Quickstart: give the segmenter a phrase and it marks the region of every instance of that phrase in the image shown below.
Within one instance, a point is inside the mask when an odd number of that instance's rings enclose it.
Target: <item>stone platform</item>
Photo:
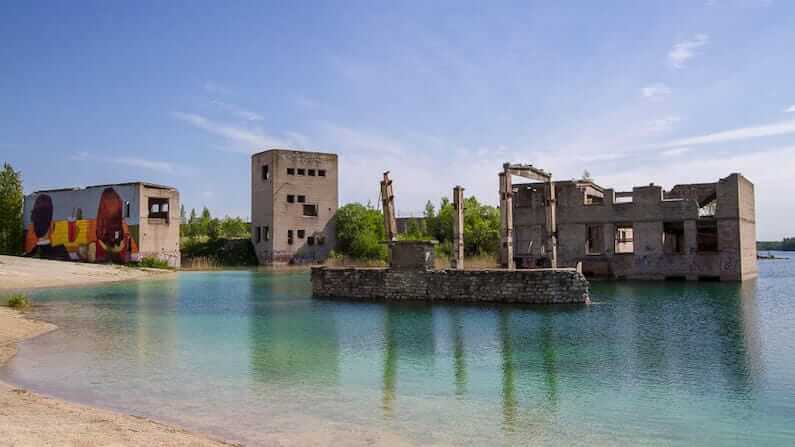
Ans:
[[[311,274],[313,297],[373,300],[406,300],[468,302],[541,304],[590,304],[589,283],[583,275],[575,269],[543,269],[521,270],[491,269],[469,270],[407,270],[388,268],[355,268],[313,267]]]

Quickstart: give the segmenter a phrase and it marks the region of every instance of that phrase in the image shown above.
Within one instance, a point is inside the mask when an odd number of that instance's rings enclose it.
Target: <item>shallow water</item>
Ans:
[[[41,291],[31,294],[39,304],[33,315],[57,323],[62,330],[23,343],[17,357],[0,371],[0,378],[52,395],[172,422],[246,443],[264,442],[266,433],[342,432],[341,438],[360,429],[378,433],[390,433],[408,442],[426,445],[514,445],[518,444],[617,445],[795,445],[795,261],[760,261],[761,278],[743,284],[672,282],[594,282],[594,305],[561,307],[475,306],[336,302],[311,299],[308,274],[246,272],[183,273],[171,278],[96,287]]]

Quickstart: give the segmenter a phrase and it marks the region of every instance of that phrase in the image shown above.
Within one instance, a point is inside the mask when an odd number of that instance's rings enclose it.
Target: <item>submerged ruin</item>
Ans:
[[[667,279],[741,281],[757,277],[754,185],[740,174],[734,173],[716,182],[677,185],[667,191],[657,185],[634,187],[632,191],[620,192],[600,186],[590,180],[557,181],[512,185],[512,261],[520,268],[549,267],[553,258],[556,265],[572,267],[579,265],[586,276],[616,279],[662,280]],[[554,227],[549,231],[549,206],[547,202],[550,193],[554,199]],[[551,234],[555,236],[557,250],[551,256],[547,247]]]
[[[513,269],[464,269],[463,232],[464,213],[463,187],[457,185],[453,191],[453,202],[455,210],[453,226],[453,253],[450,269],[434,269],[435,241],[398,241],[392,181],[386,171],[381,182],[381,200],[384,212],[384,227],[389,247],[389,267],[383,268],[336,267],[314,267],[311,273],[313,297],[373,300],[406,300],[546,304],[590,304],[589,282],[577,268]],[[501,176],[501,189],[508,185]],[[537,178],[531,170],[520,173],[530,172],[530,178]]]

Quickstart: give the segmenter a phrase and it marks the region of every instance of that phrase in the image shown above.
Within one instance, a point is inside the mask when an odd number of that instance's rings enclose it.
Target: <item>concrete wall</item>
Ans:
[[[397,270],[378,268],[341,268],[313,267],[312,274],[313,296],[317,297],[372,300],[411,300],[542,304],[557,304],[590,303],[589,283],[582,274],[573,269],[540,270]]]
[[[338,207],[338,160],[336,154],[282,150],[269,150],[252,156],[251,174],[252,184],[252,240],[260,263],[305,263],[323,261],[336,244],[334,222],[334,216]],[[317,216],[308,216],[304,211],[304,205],[317,206]],[[270,241],[263,237],[257,242],[257,232],[264,235],[266,226],[270,234]],[[263,166],[268,166],[269,178],[264,180],[262,173]],[[287,235],[292,231],[292,243]],[[321,169],[326,175],[319,176]],[[300,202],[299,197],[303,197],[305,202]],[[287,198],[293,197],[292,204]]]
[[[585,274],[617,278],[660,279],[679,277],[690,279],[719,278],[723,280],[741,280],[756,277],[755,218],[753,185],[739,174],[733,174],[715,183],[707,184],[678,185],[666,193],[660,186],[652,185],[633,188],[632,193],[617,193],[611,189],[603,189],[590,182],[570,181],[556,182],[558,234],[558,266],[574,267],[580,261]],[[545,212],[543,205],[544,184],[514,185],[514,243],[518,266],[536,267],[544,264]],[[698,226],[709,222],[717,227],[718,251],[698,250]],[[671,252],[671,240],[665,245],[663,236],[666,225],[682,227],[680,251]],[[620,244],[615,240],[616,228],[631,225],[633,236],[631,253],[619,253],[621,248],[626,249],[630,244]],[[587,251],[589,226],[596,231],[601,227],[601,250],[596,246]],[[711,200],[717,200],[715,216],[699,216],[699,208]]]
[[[429,270],[434,268],[435,252],[436,241],[393,241],[389,243],[389,264],[392,269],[400,270],[411,269]]]
[[[149,255],[167,260],[173,267],[179,267],[179,194],[175,189],[142,183],[119,184],[41,191],[26,196],[24,205],[25,251],[28,255],[56,259],[92,262],[133,262]],[[148,217],[148,197],[153,195],[169,199],[170,218],[154,224]]]
[[[151,257],[167,261],[170,266],[178,269],[181,265],[180,236],[180,226],[181,222],[180,209],[180,199],[179,192],[175,189],[150,186],[145,184],[139,184],[140,209],[139,248],[142,258]],[[150,217],[149,198],[168,199],[168,218]]]

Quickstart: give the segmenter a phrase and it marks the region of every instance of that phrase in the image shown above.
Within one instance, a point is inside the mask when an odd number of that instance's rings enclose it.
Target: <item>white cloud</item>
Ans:
[[[673,45],[668,54],[669,63],[675,68],[679,69],[684,68],[687,62],[694,57],[694,51],[699,48],[705,46],[709,40],[709,36],[705,34],[696,34],[693,39],[679,42]]]
[[[658,148],[670,148],[679,146],[698,145],[732,142],[756,138],[791,134],[795,134],[795,120],[786,121],[757,126],[734,129],[705,135],[675,140],[656,146]]]
[[[340,126],[329,122],[321,124],[321,129],[325,139],[334,145],[335,150],[343,150],[350,149],[360,151],[378,153],[388,153],[392,155],[399,155],[405,153],[408,149],[405,144],[391,138],[372,132]]]
[[[211,94],[223,94],[228,93],[229,89],[222,85],[216,82],[212,81],[206,81],[202,86],[205,91]]]
[[[643,97],[651,101],[662,101],[668,98],[671,94],[671,89],[666,85],[662,83],[658,83],[649,85],[642,88],[641,91]]]
[[[283,139],[267,135],[258,130],[250,130],[230,125],[217,122],[197,114],[174,112],[174,117],[194,127],[241,144],[245,146],[241,151],[250,153],[264,148],[277,147],[289,147],[289,142]]]
[[[175,173],[175,168],[172,163],[132,157],[124,157],[120,158],[107,158],[107,161],[146,169],[167,174],[171,174]]]
[[[258,113],[247,110],[235,105],[224,102],[217,100],[213,100],[212,103],[229,112],[243,119],[250,121],[263,121],[264,117]]]
[[[74,154],[70,157],[72,160],[79,161],[84,161],[88,159],[89,157],[89,153],[85,151],[81,151]]]
[[[673,157],[681,155],[685,153],[690,152],[691,149],[688,147],[677,147],[660,152],[660,155],[664,157]]]
[[[784,110],[785,113],[794,113],[795,111],[795,105],[793,105]]]
[[[668,116],[659,119],[653,120],[647,124],[645,129],[646,133],[651,134],[657,134],[670,132],[675,124],[681,120],[678,116]]]
[[[183,165],[178,166],[169,162],[161,161],[138,157],[119,157],[99,155],[92,155],[86,151],[81,151],[74,154],[70,157],[71,160],[83,162],[90,161],[101,163],[110,163],[124,165],[134,167],[166,174],[172,174],[189,175],[195,172],[193,168]]]

